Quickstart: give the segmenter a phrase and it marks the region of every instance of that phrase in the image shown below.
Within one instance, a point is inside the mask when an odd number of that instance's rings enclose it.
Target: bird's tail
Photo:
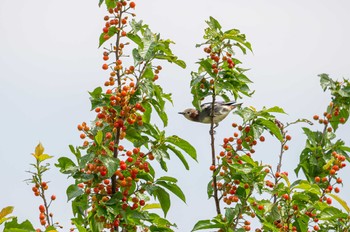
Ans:
[[[234,107],[242,105],[244,103],[238,103],[235,101],[231,101],[223,103],[223,105],[232,106],[236,106]]]

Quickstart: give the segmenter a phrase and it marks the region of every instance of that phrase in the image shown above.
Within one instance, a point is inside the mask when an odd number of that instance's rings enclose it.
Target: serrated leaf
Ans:
[[[175,135],[165,138],[165,142],[171,143],[172,144],[180,148],[186,152],[189,156],[195,160],[197,160],[197,154],[195,149],[190,143],[183,139]]]
[[[85,193],[84,192],[84,191],[76,185],[74,184],[73,184],[69,186],[66,191],[67,196],[68,200],[66,201],[70,201],[70,200],[79,196]]]

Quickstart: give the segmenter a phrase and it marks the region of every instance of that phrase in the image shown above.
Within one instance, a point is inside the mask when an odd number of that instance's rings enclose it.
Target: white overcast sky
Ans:
[[[245,61],[244,67],[252,69],[246,74],[254,81],[252,89],[257,91],[251,99],[241,99],[246,106],[252,105],[258,109],[277,105],[283,107],[289,115],[281,117],[283,121],[292,121],[298,118],[310,118],[315,114],[322,114],[329,99],[329,95],[322,93],[317,75],[321,73],[328,73],[334,78],[350,77],[350,3],[346,0],[327,1],[323,0],[245,0],[194,0],[190,1],[148,0],[136,1],[136,14],[155,32],[159,32],[163,38],[169,38],[177,43],[173,46],[174,53],[187,62],[188,67],[184,70],[166,63],[160,77],[160,82],[166,91],[173,93],[174,106],[166,105],[170,121],[167,135],[176,134],[190,141],[198,150],[198,163],[190,161],[191,169],[188,173],[174,157],[168,175],[176,176],[187,197],[187,205],[174,198],[168,218],[177,224],[180,232],[189,232],[197,220],[211,218],[215,213],[213,200],[207,201],[206,186],[210,176],[209,170],[210,162],[208,125],[193,124],[176,113],[191,106],[191,97],[189,88],[190,72],[197,69],[195,63],[203,54],[202,49],[195,48],[195,44],[201,42],[206,20],[211,16],[219,20],[225,29],[237,28],[246,34],[253,47],[254,54],[237,57]],[[98,0],[63,0],[59,1],[45,0],[0,0],[0,102],[1,110],[0,157],[2,184],[0,195],[0,208],[10,205],[15,206],[14,215],[18,216],[20,221],[28,218],[37,225],[39,199],[32,196],[31,188],[22,181],[30,176],[25,171],[30,169],[31,155],[36,144],[41,141],[49,154],[54,156],[50,173],[46,177],[51,181],[49,192],[56,194],[58,198],[52,209],[57,218],[65,227],[67,232],[71,215],[70,204],[66,202],[65,190],[72,181],[59,173],[53,165],[59,156],[71,156],[68,144],[80,145],[79,134],[76,130],[76,124],[93,119],[87,92],[100,85],[107,79],[106,73],[102,71],[102,50],[97,49],[99,34],[102,30],[104,10],[97,7]],[[293,138],[281,169],[290,172],[291,179],[296,179],[293,171],[306,138],[298,125],[289,131]],[[278,148],[274,143],[260,145],[257,149],[256,159],[276,165]],[[230,125],[236,118],[232,114],[217,129],[217,144],[225,137],[233,134]],[[350,202],[349,184],[345,177],[350,171],[341,171],[346,183],[340,195]],[[339,129],[340,136],[350,145],[349,126]],[[267,135],[267,143],[275,139]]]

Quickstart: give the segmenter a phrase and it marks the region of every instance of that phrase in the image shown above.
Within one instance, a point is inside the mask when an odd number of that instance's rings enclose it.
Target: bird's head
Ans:
[[[192,121],[195,119],[198,114],[198,111],[194,109],[191,108],[187,109],[186,109],[182,112],[180,112],[178,113],[184,115],[185,118]]]

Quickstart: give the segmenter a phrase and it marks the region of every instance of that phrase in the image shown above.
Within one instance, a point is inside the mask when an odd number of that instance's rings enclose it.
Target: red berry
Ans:
[[[327,198],[326,202],[328,203],[326,204],[330,204],[328,205],[332,204],[332,199],[331,198]]]
[[[54,195],[52,195],[51,198],[51,200],[56,200],[56,196]]]
[[[289,135],[286,135],[286,140],[291,140],[293,138]]]
[[[346,119],[343,117],[339,119],[339,122],[343,124],[346,122]]]
[[[262,142],[266,141],[265,140],[265,137],[264,136],[260,136],[259,140]]]
[[[145,201],[144,200],[140,200],[139,203],[142,207],[143,206],[145,205]]]
[[[122,170],[126,170],[127,168],[126,162],[125,164],[124,162],[122,163],[121,161],[120,166],[121,171]],[[131,157],[130,156],[130,158],[131,158]]]

